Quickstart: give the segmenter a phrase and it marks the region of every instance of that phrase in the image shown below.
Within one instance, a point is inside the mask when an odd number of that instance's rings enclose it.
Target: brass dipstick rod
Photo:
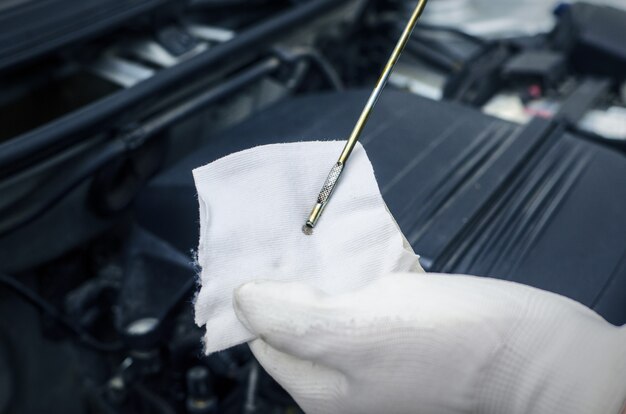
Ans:
[[[392,53],[353,130],[337,162],[332,168],[318,196],[317,201],[310,214],[303,228],[304,234],[312,234],[312,230],[316,225],[333,192],[347,161],[353,150],[369,118],[376,103],[381,95],[383,90],[413,31],[419,18],[423,11],[426,4],[427,0],[418,0],[416,7],[410,19]]]

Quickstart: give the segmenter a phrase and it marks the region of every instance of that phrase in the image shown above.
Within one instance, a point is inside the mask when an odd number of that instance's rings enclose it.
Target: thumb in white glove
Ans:
[[[519,284],[491,279],[466,276],[403,274],[393,274],[380,279],[357,292],[331,297],[298,283],[254,282],[243,285],[235,293],[235,309],[241,322],[259,338],[249,344],[261,364],[292,396],[307,413],[482,413],[487,414],[558,413],[619,413],[626,398],[626,328],[615,328],[589,309],[564,297]]]

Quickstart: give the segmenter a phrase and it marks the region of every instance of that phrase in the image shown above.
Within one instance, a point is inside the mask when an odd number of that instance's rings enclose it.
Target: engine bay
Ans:
[[[7,30],[0,35],[0,390],[0,413],[296,413],[302,411],[259,365],[245,345],[205,357],[202,347],[203,332],[195,325],[192,304],[197,287],[194,253],[198,240],[198,208],[191,170],[231,153],[259,145],[298,140],[345,140],[414,3],[408,0],[145,0],[132,3],[112,0],[30,2],[26,0],[0,5],[0,22]],[[590,2],[558,5],[551,11],[528,2],[524,10],[538,10],[534,26],[527,15],[515,19],[516,11],[471,1],[434,0],[412,38],[363,137],[386,203],[427,271],[468,274],[511,280],[559,293],[587,305],[614,324],[626,323],[626,45],[626,5]]]

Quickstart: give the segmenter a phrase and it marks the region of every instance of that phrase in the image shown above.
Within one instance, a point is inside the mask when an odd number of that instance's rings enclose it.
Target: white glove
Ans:
[[[249,344],[261,364],[292,396],[307,413],[470,413],[517,414],[540,413],[620,413],[626,398],[626,327],[616,328],[582,305],[564,297],[519,284],[479,277],[408,273],[388,275],[353,293],[330,297],[299,283],[271,282],[246,283],[235,292],[235,309],[241,322],[259,338]]]

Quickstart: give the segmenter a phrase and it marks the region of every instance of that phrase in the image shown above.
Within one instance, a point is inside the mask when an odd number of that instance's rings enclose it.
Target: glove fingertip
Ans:
[[[273,281],[253,281],[244,284],[235,290],[233,303],[235,312],[241,323],[250,331],[258,335],[263,335],[272,325],[276,330],[281,326],[273,326],[279,324],[285,313],[289,307],[289,297],[285,295],[285,291],[295,288],[292,283],[288,283]]]
[[[306,325],[310,322],[308,315],[313,314],[323,296],[321,293],[304,284],[293,282],[289,283],[272,281],[256,281],[244,284],[235,290],[233,303],[236,315],[244,326],[251,332],[259,336],[293,335],[293,325]]]
[[[254,281],[243,284],[234,291],[233,305],[235,313],[240,322],[250,331],[254,333],[257,333],[251,322],[251,315],[255,314],[259,307],[257,303],[268,300],[265,289],[259,289],[258,286],[261,282]]]

